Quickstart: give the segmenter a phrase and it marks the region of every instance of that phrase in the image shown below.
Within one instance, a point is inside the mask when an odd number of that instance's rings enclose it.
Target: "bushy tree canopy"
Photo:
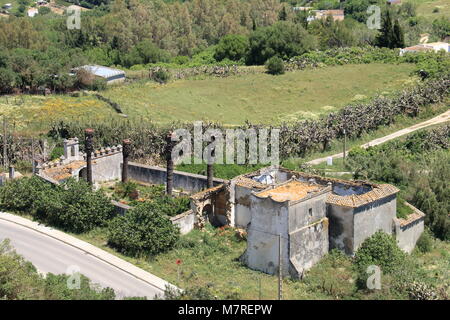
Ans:
[[[221,60],[228,59],[234,61],[239,61],[244,60],[246,56],[249,48],[249,42],[247,37],[243,35],[227,35],[221,39],[215,50],[214,58],[218,61],[223,61]]]
[[[149,203],[143,203],[130,210],[123,216],[119,216],[113,219],[108,227],[108,243],[122,253],[133,256],[139,256],[143,255],[150,256],[166,251],[173,247],[179,238],[179,230],[172,223],[167,216],[162,213],[156,205]]]
[[[249,38],[250,48],[247,60],[247,64],[263,64],[269,59],[274,56],[284,59],[300,55],[316,48],[317,44],[316,38],[308,33],[302,26],[288,21],[281,21],[271,26],[257,29]]]

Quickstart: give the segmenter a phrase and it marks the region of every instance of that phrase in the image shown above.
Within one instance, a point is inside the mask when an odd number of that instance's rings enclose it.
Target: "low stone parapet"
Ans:
[[[406,219],[394,218],[395,230],[395,235],[397,242],[398,246],[404,251],[408,253],[412,252],[417,242],[424,230],[424,222],[425,214],[407,202],[404,203],[413,210],[413,213],[409,215]]]

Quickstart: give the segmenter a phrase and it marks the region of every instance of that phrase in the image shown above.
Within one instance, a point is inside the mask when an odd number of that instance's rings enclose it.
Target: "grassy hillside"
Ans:
[[[417,15],[422,16],[429,18],[437,18],[443,16],[450,17],[450,2],[447,0],[409,0],[417,5]],[[436,12],[432,12],[437,8],[439,10]]]
[[[398,89],[413,81],[410,75],[414,65],[406,64],[397,65],[379,64],[351,65],[328,67],[321,69],[290,72],[280,76],[273,76],[265,74],[257,74],[219,78],[192,79],[173,81],[166,85],[160,85],[150,81],[112,87],[100,93],[104,96],[119,104],[124,112],[132,119],[145,119],[163,123],[174,121],[214,120],[231,125],[244,123],[247,119],[253,122],[272,123],[307,118],[314,118],[340,108],[352,102],[367,100],[378,93],[388,93]],[[13,123],[17,131],[26,132],[45,130],[49,122],[60,120],[80,120],[89,118],[99,121],[120,117],[109,105],[92,96],[71,97],[67,95],[35,96],[0,96],[0,117],[5,116]]]
[[[244,123],[246,119],[256,122],[270,123],[314,117],[337,109],[353,101],[370,97],[377,93],[388,92],[401,87],[410,80],[409,76],[413,68],[411,65],[368,64],[370,65],[350,65],[330,67],[321,69],[290,72],[280,76],[273,76],[266,74],[255,74],[224,78],[191,79],[175,81],[162,86],[152,82],[140,83],[112,88],[102,94],[121,105],[125,113],[132,117],[143,117],[160,122],[167,122],[175,120],[186,120],[190,121],[204,119],[213,120],[232,125]]]

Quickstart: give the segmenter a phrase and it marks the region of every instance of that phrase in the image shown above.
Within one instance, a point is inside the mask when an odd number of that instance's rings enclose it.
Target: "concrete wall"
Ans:
[[[178,215],[174,217],[170,218],[173,224],[178,226],[182,235],[189,233],[190,231],[194,229],[195,215],[193,210],[189,210],[185,212]]]
[[[166,185],[166,169],[161,167],[144,165],[133,162],[129,162],[128,172],[129,178],[138,181],[153,184],[159,184]],[[173,184],[175,189],[192,193],[207,189],[207,177],[205,176],[178,171],[174,171],[174,179]],[[225,180],[214,178],[214,185],[216,186],[222,184]]]
[[[115,210],[116,214],[120,215],[124,215],[126,214],[128,210],[132,209],[133,207],[130,206],[113,200],[111,200],[111,202],[115,208]]]
[[[248,224],[250,223],[252,214],[251,212],[252,190],[248,188],[237,185],[235,187],[234,217],[234,222],[236,227],[243,228],[247,228]]]
[[[243,256],[243,261],[249,268],[271,274],[276,274],[279,266],[279,240],[278,235],[281,234],[282,240],[282,258],[283,274],[288,276],[289,272],[288,221],[289,212],[287,202],[281,203],[273,201],[269,198],[259,198],[253,195],[252,204],[252,218],[248,229],[247,244],[247,249]]]
[[[310,199],[306,199],[296,203],[291,203],[289,210],[289,236],[290,260],[292,267],[290,274],[296,277],[300,276],[306,270],[310,268],[324,256],[328,252],[329,248],[328,220],[326,217],[326,198],[330,192],[325,192]]]
[[[371,204],[355,208],[354,213],[354,234],[353,253],[357,250],[364,240],[372,235],[379,230],[381,230],[388,234],[392,234],[394,230],[394,220],[396,216],[396,195],[391,195],[391,196],[375,201]]]
[[[93,176],[93,181],[96,182],[110,181],[111,180],[120,179],[121,177],[122,168],[121,168],[123,157],[121,152],[115,154],[102,157],[94,159],[92,168]]]
[[[293,232],[298,229],[314,223],[315,222],[325,217],[326,217],[326,198],[329,193],[323,193],[312,198],[303,200],[296,203],[291,203],[289,210],[289,233]]]
[[[297,278],[303,274],[303,272],[311,268],[315,264],[328,252],[329,248],[328,225],[328,218],[323,218],[315,223],[301,228],[290,234],[289,240],[290,252],[290,261],[292,265],[290,272],[291,275]]]
[[[354,228],[353,218],[354,220],[353,208],[337,206],[338,205],[327,204],[327,213],[329,221],[329,248],[330,250],[335,248],[343,251],[347,254],[352,254],[354,246]]]
[[[423,232],[424,230],[424,217],[416,220],[404,226],[400,226],[400,222],[396,221],[396,230],[395,234],[398,246],[407,253],[411,253],[415,247],[417,241]]]

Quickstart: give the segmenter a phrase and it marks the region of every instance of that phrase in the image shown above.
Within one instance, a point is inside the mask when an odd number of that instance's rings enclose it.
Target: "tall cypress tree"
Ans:
[[[393,28],[392,21],[389,10],[387,10],[383,18],[383,23],[382,27],[380,31],[380,35],[377,38],[377,44],[379,47],[383,47],[394,48],[395,46],[395,37]]]
[[[395,42],[394,47],[397,48],[402,48],[405,46],[404,35],[403,30],[402,30],[398,19],[396,19],[393,29],[393,33],[395,38]]]
[[[283,7],[279,14],[279,20],[282,21],[286,21],[287,19],[287,15],[286,8],[284,5]]]

